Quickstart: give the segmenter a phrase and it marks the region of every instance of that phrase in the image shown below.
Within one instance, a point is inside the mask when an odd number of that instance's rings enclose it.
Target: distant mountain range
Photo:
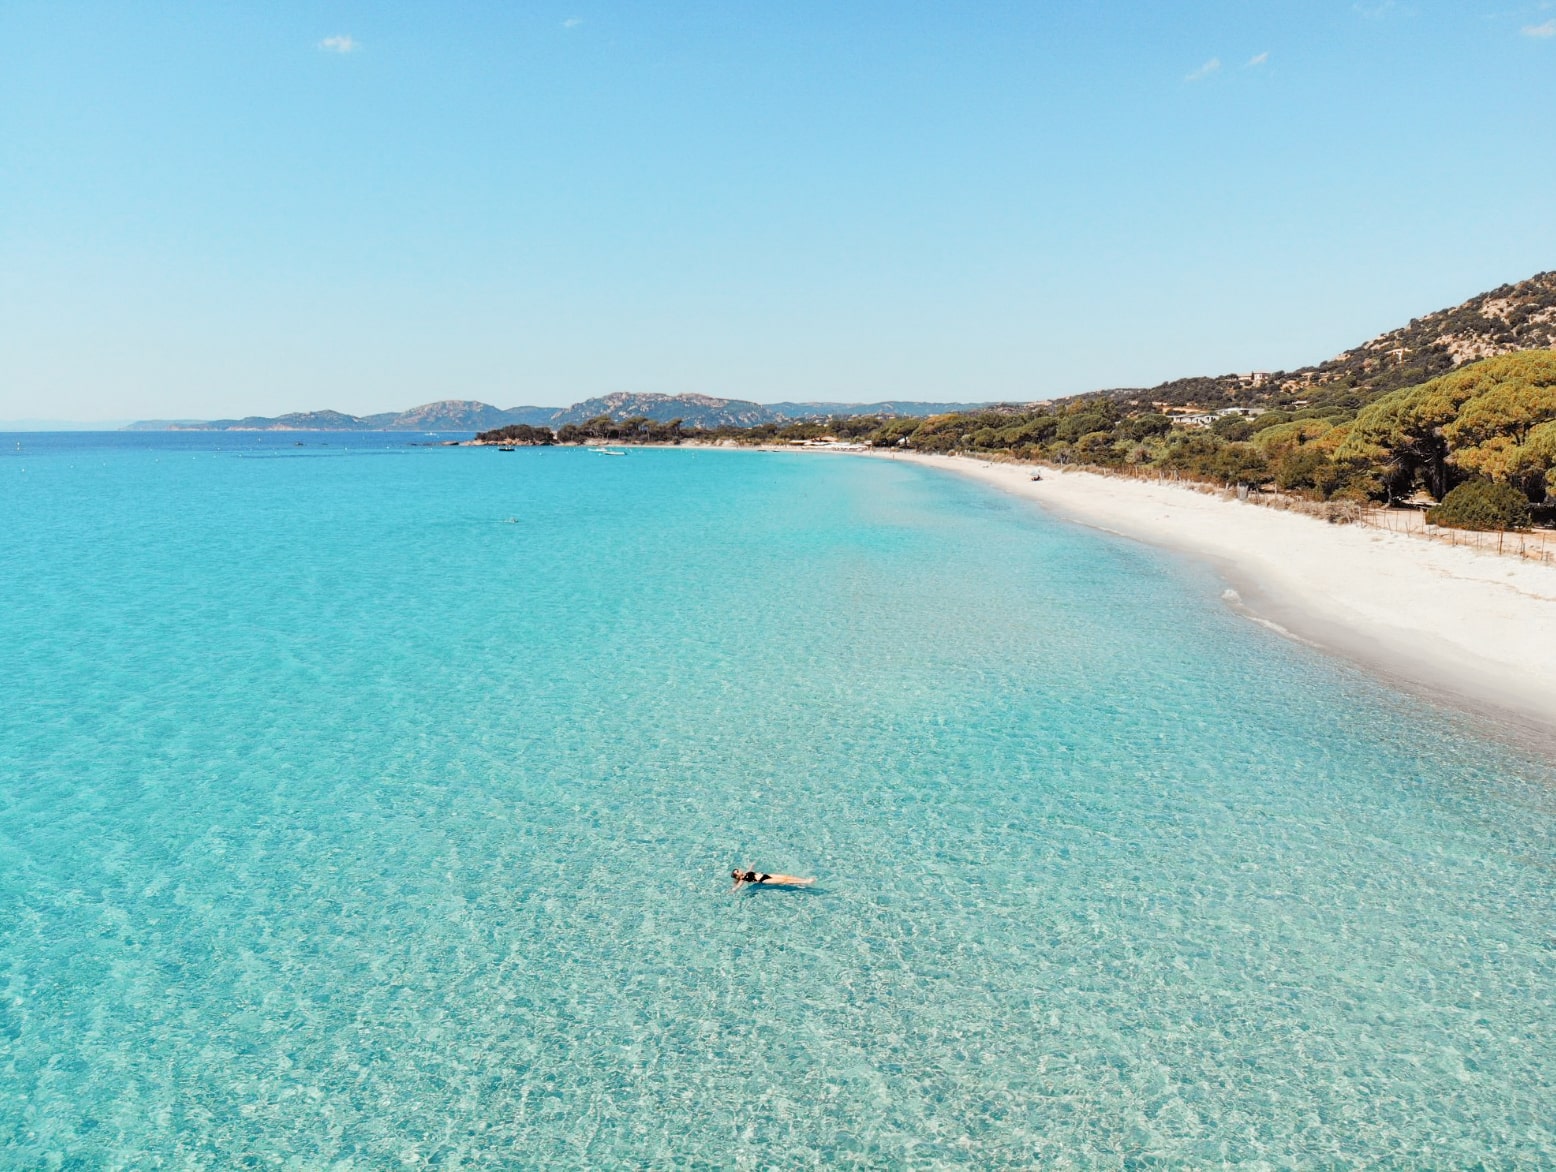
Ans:
[[[274,417],[210,420],[147,420],[130,424],[125,430],[362,431],[464,432],[488,430],[512,424],[557,427],[606,415],[618,420],[640,416],[663,422],[679,418],[689,427],[753,426],[762,423],[872,415],[896,417],[930,415],[979,407],[986,404],[887,401],[872,403],[791,402],[768,405],[695,394],[677,395],[616,393],[561,408],[526,406],[502,409],[478,401],[444,400],[401,411],[359,417],[330,410],[292,413]]]
[[[1316,365],[1289,372],[1279,371],[1182,378],[1147,388],[1117,388],[1099,393],[1134,404],[1180,404],[1337,403],[1354,407],[1388,390],[1422,383],[1463,363],[1514,351],[1556,348],[1556,272],[1547,272],[1478,295],[1454,307],[1431,313]],[[662,423],[679,418],[689,427],[712,428],[855,416],[916,417],[994,406],[990,404],[899,401],[864,403],[787,402],[768,404],[691,394],[679,395],[616,393],[563,408],[524,406],[502,409],[478,401],[444,400],[397,412],[355,417],[332,410],[208,421],[156,420],[132,423],[127,430],[375,430],[433,432],[475,432],[515,424],[557,428],[603,415],[619,420],[639,415]]]
[[[427,404],[404,411],[357,416],[331,410],[291,413],[273,417],[250,416],[239,419],[197,420],[146,420],[130,424],[125,430],[146,431],[169,430],[383,431],[458,432],[496,427],[516,422],[529,422],[532,415],[549,417],[557,409],[522,407],[507,411],[476,401],[446,400]]]

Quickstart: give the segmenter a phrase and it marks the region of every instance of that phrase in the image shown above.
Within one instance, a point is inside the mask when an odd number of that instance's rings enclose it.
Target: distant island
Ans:
[[[590,399],[564,408],[525,406],[502,409],[474,400],[442,400],[399,412],[355,416],[331,410],[290,413],[279,416],[208,420],[146,420],[129,424],[125,431],[375,431],[470,432],[519,425],[557,429],[604,415],[619,419],[638,417],[664,422],[675,418],[699,428],[744,427],[801,420],[870,416],[897,417],[930,415],[985,406],[981,403],[890,401],[867,403],[787,402],[768,405],[696,394],[618,393]]]

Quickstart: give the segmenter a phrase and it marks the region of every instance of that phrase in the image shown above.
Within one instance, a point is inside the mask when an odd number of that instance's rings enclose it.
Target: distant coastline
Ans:
[[[258,416],[209,420],[181,419],[142,420],[123,426],[126,431],[373,431],[480,432],[511,426],[559,428],[604,416],[620,419],[637,417],[657,422],[679,421],[691,428],[751,427],[811,420],[859,417],[919,417],[983,407],[985,403],[883,401],[868,403],[820,402],[784,402],[767,405],[695,394],[674,395],[618,393],[559,407],[523,406],[503,409],[476,400],[441,400],[402,411],[359,416],[332,410],[297,412],[271,417]]]

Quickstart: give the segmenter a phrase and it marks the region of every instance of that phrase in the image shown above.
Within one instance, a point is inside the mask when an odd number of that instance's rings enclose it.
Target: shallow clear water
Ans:
[[[1436,1165],[1556,1164],[1556,767],[1230,614],[1209,573],[1059,522],[974,484],[886,461],[706,451],[518,451],[406,448],[402,437],[203,436],[5,438],[0,478],[0,1164],[87,1166],[813,1166]],[[729,893],[728,870],[742,864],[819,876],[812,891]]]

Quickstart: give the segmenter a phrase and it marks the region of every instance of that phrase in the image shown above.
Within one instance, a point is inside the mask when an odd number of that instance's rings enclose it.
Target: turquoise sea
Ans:
[[[716,451],[477,450],[411,446],[403,436],[187,435],[5,436],[0,478],[0,1166],[26,1168],[1197,1167],[1556,1166],[1556,767],[1540,748],[1389,689],[1229,611],[1209,570],[1051,518],[971,482],[882,460]],[[729,870],[740,864],[818,877],[814,890],[730,892]]]

